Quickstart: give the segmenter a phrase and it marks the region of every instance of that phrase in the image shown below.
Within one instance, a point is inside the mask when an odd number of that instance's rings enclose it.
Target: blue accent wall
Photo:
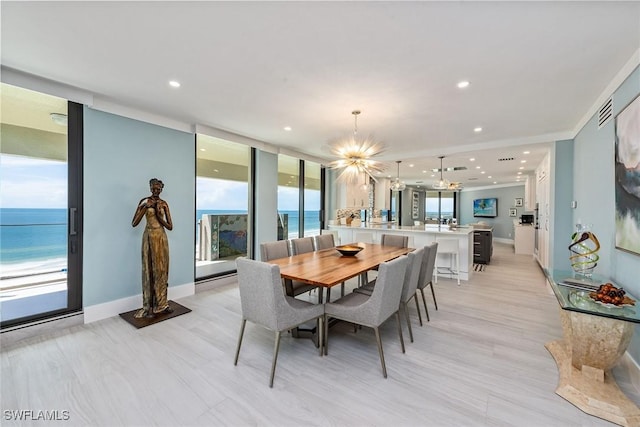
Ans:
[[[531,213],[523,207],[515,207],[514,203],[516,198],[522,198],[524,203],[525,185],[500,187],[478,190],[460,191],[459,217],[461,225],[483,221],[493,228],[493,237],[512,240],[514,231],[513,221],[518,219],[524,213]],[[492,198],[494,197],[498,199],[498,216],[495,218],[477,218],[473,217],[473,200],[481,198]],[[517,217],[509,217],[509,208],[517,208]]]
[[[83,306],[90,306],[141,294],[141,240],[144,229],[144,220],[134,229],[131,224],[135,209],[140,199],[150,194],[148,180],[154,177],[161,179],[165,185],[161,197],[168,202],[174,226],[173,231],[167,231],[170,249],[169,287],[194,282],[195,196],[195,139],[193,134],[182,132],[84,107],[84,209]]]
[[[570,207],[573,199],[573,172],[574,140],[565,140],[563,141],[557,141],[552,148],[553,152],[551,158],[555,165],[550,167],[555,171],[551,176],[554,181],[551,204],[554,208],[554,214],[551,241],[556,243],[550,246],[551,253],[549,257],[550,263],[550,269],[570,270],[569,253],[568,247],[571,240],[571,235],[575,229],[575,224],[572,217],[574,209]]]
[[[615,206],[614,173],[615,137],[615,121],[611,120],[603,128],[598,129],[596,115],[580,130],[574,140],[574,196],[579,204],[573,214],[573,223],[581,222],[592,225],[592,230],[601,242],[600,259],[596,272],[610,278],[636,296],[640,296],[640,255],[635,255],[615,248]],[[630,102],[640,94],[640,69],[636,68],[624,82],[612,93],[614,117]],[[634,337],[628,351],[636,361],[640,363],[640,334],[636,325]]]

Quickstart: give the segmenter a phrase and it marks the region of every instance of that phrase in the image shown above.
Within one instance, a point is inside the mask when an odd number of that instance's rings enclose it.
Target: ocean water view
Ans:
[[[63,271],[66,267],[67,241],[67,209],[59,209],[0,208],[0,264],[2,277],[12,276],[29,271]],[[318,211],[305,211],[304,215],[305,223],[305,235],[319,234],[320,224]],[[297,236],[297,225],[299,216],[297,211],[280,211],[288,215],[289,236]],[[198,229],[197,225],[204,213],[211,214],[246,214],[246,211],[223,210],[197,210],[195,223],[198,234]]]
[[[0,277],[5,278],[31,273],[66,271],[67,236],[67,220],[66,209],[37,209],[15,208],[0,208]]]

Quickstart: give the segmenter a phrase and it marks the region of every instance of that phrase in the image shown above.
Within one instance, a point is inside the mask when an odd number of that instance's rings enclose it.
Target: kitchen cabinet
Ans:
[[[534,211],[536,206],[536,179],[535,175],[528,175],[525,182],[525,192],[524,203],[525,211]]]
[[[535,227],[531,225],[515,225],[514,242],[514,248],[516,254],[522,254],[533,255],[534,251]]]
[[[492,229],[476,229],[473,231],[474,237],[474,246],[473,253],[474,263],[481,264],[489,264],[492,254]]]

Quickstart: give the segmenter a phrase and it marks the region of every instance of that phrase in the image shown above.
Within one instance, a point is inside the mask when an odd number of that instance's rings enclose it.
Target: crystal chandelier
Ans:
[[[402,181],[400,181],[399,174],[399,168],[401,161],[396,161],[397,165],[397,176],[395,180],[391,183],[390,188],[391,191],[402,191],[406,189],[406,184]]]
[[[330,162],[328,166],[334,169],[342,169],[342,171],[336,180],[357,184],[359,176],[363,174],[370,177],[376,182],[373,172],[382,172],[384,169],[384,164],[370,158],[381,153],[384,149],[383,144],[375,142],[371,137],[363,138],[358,138],[357,133],[357,117],[362,111],[355,110],[351,112],[354,116],[354,130],[353,135],[346,139],[336,141],[331,144],[331,152],[341,159]]]
[[[443,160],[444,156],[439,156],[441,165],[440,170],[440,181],[433,185],[433,189],[444,190],[450,189],[451,182],[450,184],[449,180],[443,178]]]

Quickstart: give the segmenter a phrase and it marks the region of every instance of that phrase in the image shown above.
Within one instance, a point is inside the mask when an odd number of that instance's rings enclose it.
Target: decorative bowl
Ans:
[[[343,245],[341,246],[337,246],[336,249],[344,256],[354,256],[362,250],[365,248],[355,245]]]

